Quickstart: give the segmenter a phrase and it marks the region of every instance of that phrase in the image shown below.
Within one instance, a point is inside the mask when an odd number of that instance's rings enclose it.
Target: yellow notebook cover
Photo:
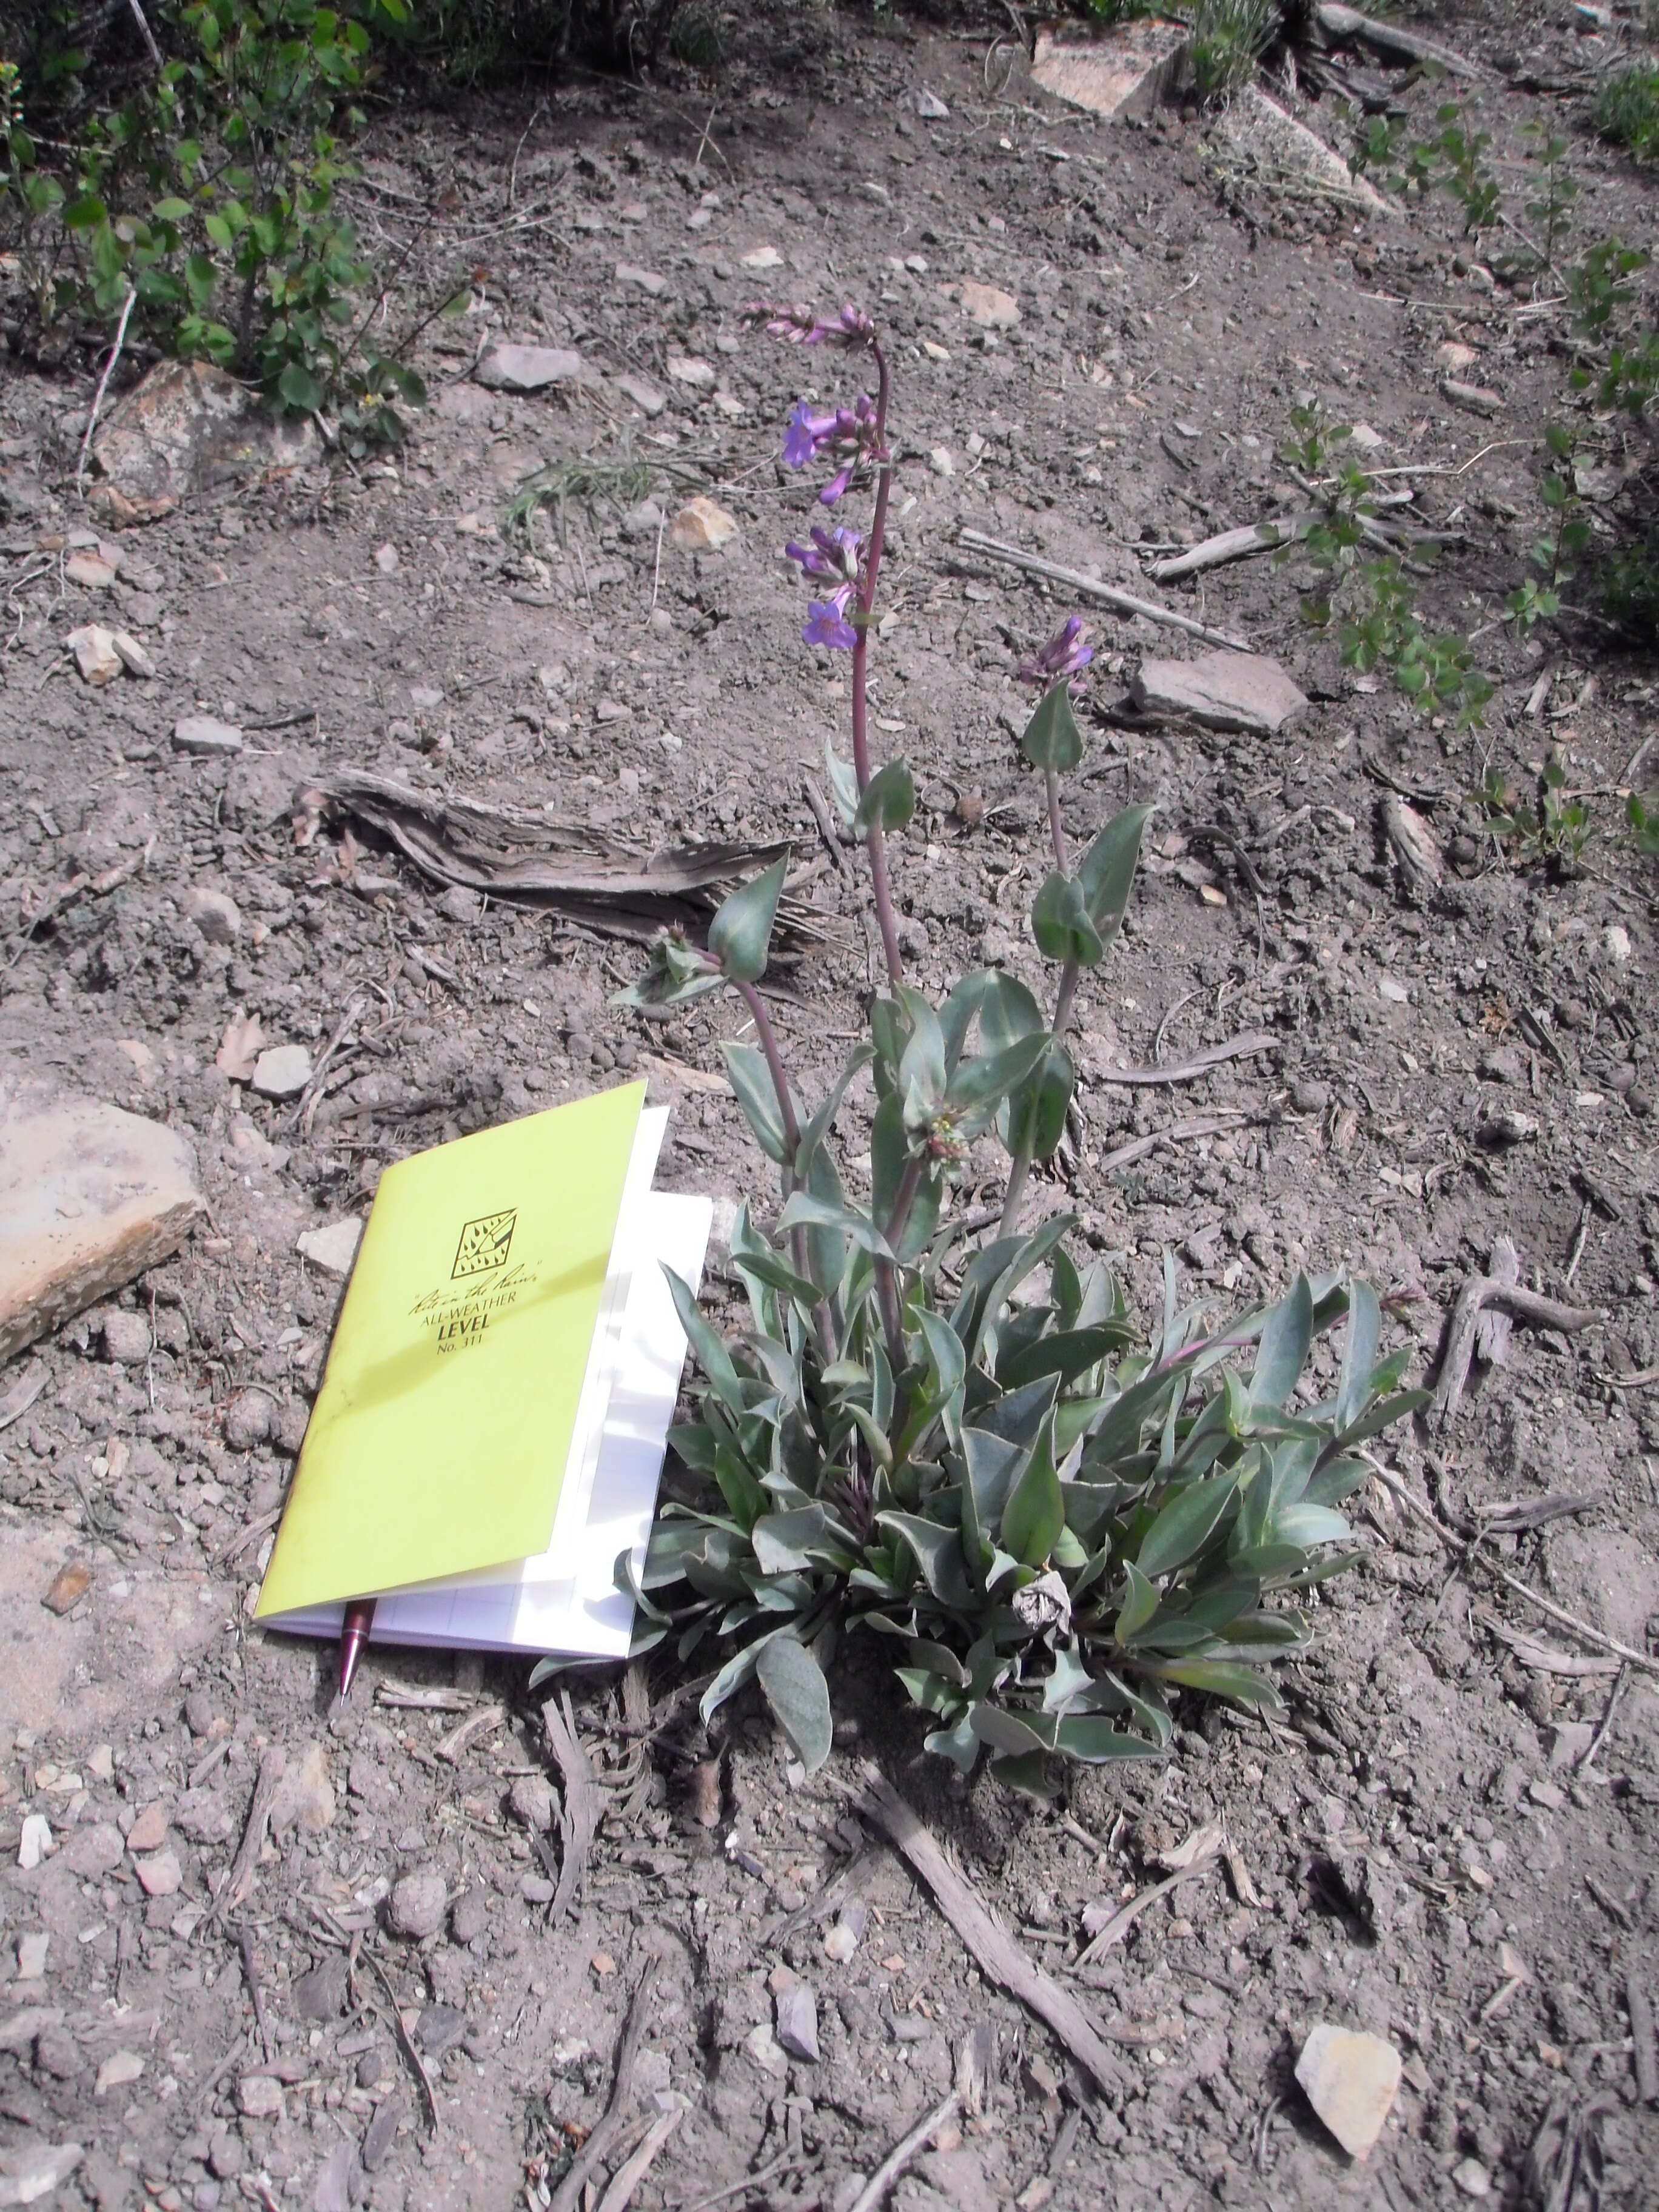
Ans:
[[[531,1557],[549,1545],[645,1092],[636,1083],[436,1147],[386,1170],[375,1194],[256,1612],[262,1618]]]

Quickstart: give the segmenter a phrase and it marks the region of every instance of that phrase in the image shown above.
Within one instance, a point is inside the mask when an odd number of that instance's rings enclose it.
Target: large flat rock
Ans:
[[[1132,696],[1138,707],[1163,713],[1184,714],[1204,726],[1224,731],[1272,734],[1308,706],[1307,699],[1277,660],[1253,654],[1219,651],[1184,660],[1153,659],[1144,662],[1132,685]]]
[[[3,1359],[86,1307],[111,1294],[176,1249],[204,1207],[190,1152],[183,1139],[163,1126],[100,1102],[79,1099],[40,1107],[14,1100],[0,1102],[0,1359]]]
[[[115,523],[151,520],[167,513],[191,496],[240,477],[302,465],[317,451],[317,434],[309,418],[276,421],[255,393],[216,367],[199,361],[161,362],[114,407],[93,443],[92,461],[103,482],[94,489],[94,501]]]
[[[1092,35],[1074,24],[1038,32],[1032,75],[1034,82],[1069,104],[1109,118],[1146,115],[1159,103],[1182,72],[1189,34],[1182,24],[1148,17],[1115,25]]]

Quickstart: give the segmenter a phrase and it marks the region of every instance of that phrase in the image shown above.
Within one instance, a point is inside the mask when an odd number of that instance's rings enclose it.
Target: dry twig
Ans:
[[[1449,1425],[1459,1409],[1467,1383],[1481,1310],[1488,1303],[1498,1305],[1521,1322],[1566,1332],[1583,1330],[1603,1317],[1596,1310],[1570,1306],[1492,1275],[1470,1278],[1460,1292],[1448,1323],[1434,1402],[1435,1420],[1443,1427]]]
[[[1095,1071],[1095,1080],[1120,1086],[1166,1086],[1194,1081],[1219,1066],[1236,1059],[1250,1056],[1274,1048],[1280,1041],[1269,1032],[1247,1032],[1198,1053],[1193,1059],[1176,1066],[1121,1068],[1099,1068]]]
[[[286,1769],[285,1753],[280,1747],[271,1746],[263,1755],[239,1850],[210,1918],[219,1918],[238,1908],[252,1890],[255,1870],[264,1840],[276,1792]]]
[[[578,1738],[567,1692],[562,1715],[556,1700],[550,1698],[543,1707],[544,1724],[550,1749],[560,1771],[562,1790],[560,1808],[561,1863],[555,1896],[549,1911],[549,1925],[557,1925],[574,1904],[602,1810],[591,1763]]]
[[[917,2154],[955,2116],[960,2104],[959,2094],[954,2088],[896,2144],[867,2181],[850,2209],[850,2212],[876,2212],[890,2190]]]
[[[647,2023],[659,1964],[654,1958],[647,1963],[632,1998],[617,2050],[611,2100],[605,2112],[571,2165],[553,2197],[550,2212],[575,2212],[589,2178],[615,2145],[626,2125],[633,2096],[634,2077]]]
[[[684,2118],[685,2107],[678,2106],[657,2116],[641,2144],[616,2172],[599,2203],[598,2212],[625,2212],[635,2191],[656,2157]]]
[[[433,2084],[420,2053],[406,2027],[389,1979],[376,1956],[365,1948],[357,1954],[367,1960],[379,1981],[386,1998],[394,2036],[416,2081],[434,2137],[442,2132],[441,2123]]]
[[[1010,1991],[1044,2021],[1103,2089],[1111,2093],[1125,2079],[1120,2064],[1071,1992],[1030,1961],[969,1882],[948,1861],[942,1849],[913,1809],[872,1764],[866,1762],[862,1770],[866,1787],[856,1801],[858,1808],[885,1833],[928,1887],[939,1907],[988,1977]]]
[[[96,389],[78,454],[76,478],[77,494],[82,487],[89,448],[110,379],[121,353],[130,318],[136,301],[136,292],[130,289],[124,304],[112,346]],[[131,0],[133,9],[157,67],[161,67],[161,58],[137,0]]]
[[[1188,617],[1121,591],[1096,579],[1052,562],[966,527],[958,532],[958,543],[965,549],[1043,577],[1097,600],[1120,613],[1143,617],[1157,624],[1179,630],[1222,649],[1245,652],[1252,650],[1244,640],[1213,629]]]

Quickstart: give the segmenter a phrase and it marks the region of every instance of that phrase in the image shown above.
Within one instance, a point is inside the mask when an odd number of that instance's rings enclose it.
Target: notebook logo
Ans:
[[[463,1228],[452,1273],[452,1280],[464,1279],[506,1267],[516,1224],[516,1209],[507,1209],[466,1222]]]

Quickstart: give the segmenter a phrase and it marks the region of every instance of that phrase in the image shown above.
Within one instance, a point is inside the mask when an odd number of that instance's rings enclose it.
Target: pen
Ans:
[[[361,1652],[367,1640],[375,1612],[375,1601],[372,1597],[349,1601],[344,1608],[338,1651],[338,1695],[343,1701],[349,1694]]]

